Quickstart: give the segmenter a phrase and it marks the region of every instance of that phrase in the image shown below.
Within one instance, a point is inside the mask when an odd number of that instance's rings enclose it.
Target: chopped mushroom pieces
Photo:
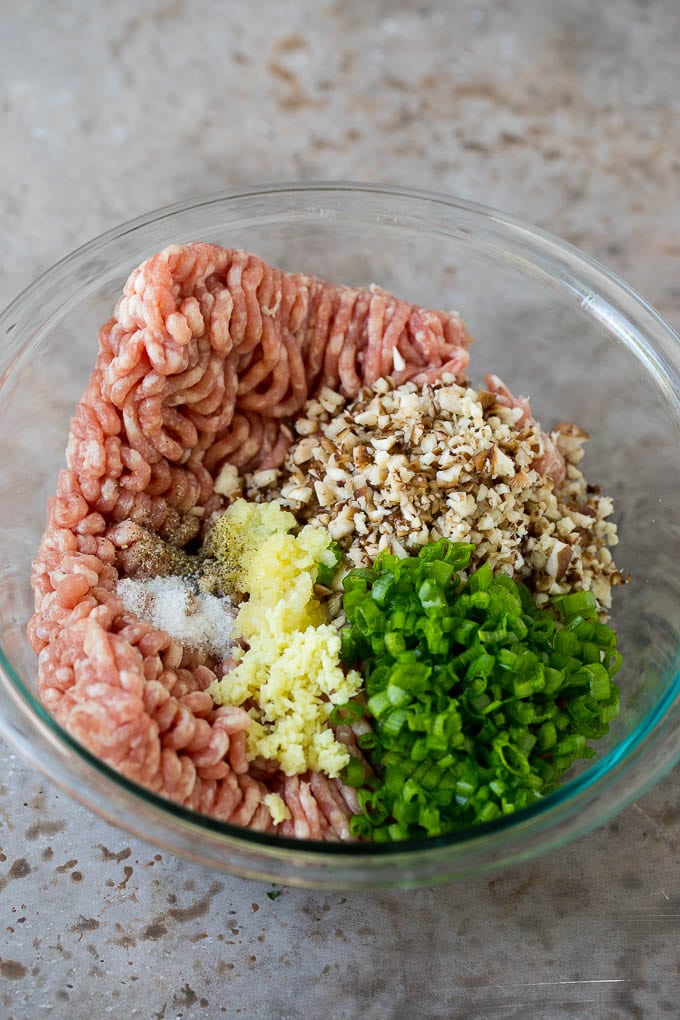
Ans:
[[[487,561],[494,570],[527,580],[542,604],[549,596],[579,589],[593,590],[602,611],[611,605],[611,587],[623,581],[607,547],[617,544],[616,525],[609,520],[613,503],[588,485],[578,466],[587,434],[573,424],[559,424],[548,437],[534,420],[491,394],[458,385],[449,376],[440,383],[419,387],[410,382],[393,389],[385,379],[350,403],[329,407],[323,394],[305,409],[298,425],[299,438],[280,471],[246,477],[246,493],[253,500],[275,499],[299,517],[320,523],[345,550],[351,566],[368,566],[383,548],[404,556],[440,537],[475,544],[472,567]],[[566,477],[558,482],[540,471],[548,443],[565,459]]]

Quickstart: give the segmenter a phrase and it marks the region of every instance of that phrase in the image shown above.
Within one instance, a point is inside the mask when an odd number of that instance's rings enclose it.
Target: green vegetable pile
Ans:
[[[348,621],[341,633],[343,662],[362,668],[368,702],[353,702],[334,710],[333,722],[352,721],[365,714],[373,729],[359,738],[359,744],[376,773],[369,777],[359,758],[352,758],[343,779],[357,788],[362,813],[351,819],[353,835],[377,842],[438,835],[502,817],[534,802],[553,789],[576,759],[594,756],[587,740],[603,737],[619,710],[619,692],[611,679],[621,664],[614,631],[599,622],[594,594],[585,591],[552,598],[549,608],[539,610],[529,589],[484,565],[463,581],[459,572],[468,568],[472,545],[441,540],[406,559],[382,553],[370,569],[352,569],[344,579],[343,607]]]

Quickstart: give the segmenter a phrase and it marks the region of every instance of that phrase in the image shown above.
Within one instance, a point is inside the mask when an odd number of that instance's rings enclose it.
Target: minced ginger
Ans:
[[[219,518],[211,539],[211,554],[223,565],[236,589],[250,597],[241,606],[234,624],[234,635],[249,645],[228,675],[210,685],[209,692],[217,704],[242,705],[249,702],[252,721],[248,734],[248,756],[275,759],[288,776],[316,770],[336,778],[350,759],[346,747],[337,741],[328,721],[334,704],[342,704],[359,692],[363,680],[355,670],[345,674],[340,663],[340,639],[337,630],[327,623],[324,607],[313,592],[320,561],[328,561],[331,538],[323,528],[309,524],[294,536],[295,518],[272,503],[254,504],[239,499]]]

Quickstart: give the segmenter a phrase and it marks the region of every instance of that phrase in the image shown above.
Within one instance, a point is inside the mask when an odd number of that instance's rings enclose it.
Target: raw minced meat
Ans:
[[[199,242],[168,247],[132,271],[111,319],[100,329],[97,362],[70,424],[66,467],[60,474],[31,575],[36,607],[27,632],[38,657],[38,688],[47,710],[84,746],[127,777],[190,808],[239,825],[306,838],[347,838],[349,817],[357,808],[355,792],[319,773],[288,777],[246,760],[246,735],[251,719],[242,707],[216,706],[207,691],[222,665],[126,610],[115,588],[120,577],[182,572],[185,548],[200,537],[213,513],[225,507],[235,475],[253,467],[277,467],[294,437],[289,423],[324,385],[350,396],[400,365],[397,379],[426,381],[450,370],[463,379],[471,340],[458,314],[412,305],[374,286],[358,289],[335,285],[301,273],[284,273],[250,253]],[[282,796],[290,816],[276,825],[266,795]]]

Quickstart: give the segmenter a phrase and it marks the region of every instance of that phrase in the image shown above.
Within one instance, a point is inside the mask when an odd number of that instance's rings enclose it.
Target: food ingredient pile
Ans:
[[[234,824],[309,839],[398,840],[453,832],[515,811],[546,795],[575,760],[593,755],[588,741],[603,736],[618,712],[616,636],[606,622],[613,586],[624,581],[609,552],[617,539],[610,501],[579,470],[586,433],[566,422],[545,434],[527,404],[490,375],[480,391],[466,383],[469,337],[458,315],[413,307],[374,287],[358,291],[275,270],[249,254],[195,243],[168,248],[133,272],[112,320],[101,329],[98,362],[71,425],[67,459],[33,568],[36,609],[28,634],[39,656],[39,687],[46,706],[75,737],[120,772],[164,796]]]

